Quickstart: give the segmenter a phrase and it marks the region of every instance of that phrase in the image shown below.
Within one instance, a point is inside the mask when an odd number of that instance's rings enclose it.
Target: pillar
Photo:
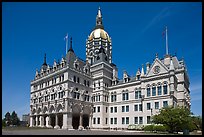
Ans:
[[[73,129],[72,122],[72,114],[73,113],[69,112],[67,114],[67,128],[69,129]]]
[[[30,116],[30,126],[28,127],[33,127],[34,126],[33,123],[34,125],[33,117],[34,116]]]
[[[58,129],[60,128],[58,124],[58,115],[56,113],[55,118],[55,127],[53,128]]]
[[[92,122],[93,114],[90,114],[89,117],[89,128],[92,128]]]
[[[51,119],[50,115],[46,117],[46,127],[51,128],[52,128],[51,123]]]
[[[83,113],[81,111],[80,115],[79,126],[79,130],[83,130],[84,127],[82,126],[83,122]]]
[[[38,125],[38,116],[36,114],[36,128]]]
[[[65,113],[63,115],[63,124],[62,129],[67,129],[68,128],[67,125],[67,119],[68,115],[69,114]]]
[[[44,116],[40,116],[40,127],[44,127]]]

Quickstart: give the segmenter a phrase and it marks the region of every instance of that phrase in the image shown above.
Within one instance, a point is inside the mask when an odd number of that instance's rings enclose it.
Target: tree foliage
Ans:
[[[6,126],[13,125],[19,125],[20,123],[20,119],[18,117],[16,112],[14,110],[10,116],[10,114],[8,111],[5,115],[5,118],[3,120],[5,121],[6,125]],[[2,122],[3,122],[3,121],[2,120]]]
[[[174,108],[170,106],[171,107],[166,107],[162,109],[158,115],[154,115],[152,118],[152,122],[156,124],[162,124],[167,126],[169,130],[170,133],[181,131],[185,129],[189,129],[190,130],[192,124],[192,120],[190,115],[190,111],[187,109],[182,107],[178,107]]]

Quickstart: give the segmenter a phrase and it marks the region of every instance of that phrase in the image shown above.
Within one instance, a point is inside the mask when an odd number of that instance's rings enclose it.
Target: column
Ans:
[[[33,123],[34,125],[33,120],[33,116],[30,116],[30,126],[28,127],[33,127]]]
[[[90,114],[89,117],[89,128],[92,128],[92,122],[93,114]]]
[[[51,123],[51,118],[49,114],[46,118],[46,127],[51,128],[52,128]]]
[[[67,127],[70,131],[71,130],[73,129],[72,122],[72,114],[73,113],[69,112],[67,114]]]
[[[83,130],[84,127],[82,126],[83,120],[83,113],[81,111],[80,115],[79,126],[79,130]]]
[[[53,128],[58,129],[60,128],[58,124],[58,115],[56,113],[55,118],[55,127]]]
[[[67,119],[68,115],[69,114],[65,113],[63,115],[63,124],[62,129],[67,129]]]
[[[40,116],[40,127],[44,127],[44,116]]]
[[[36,128],[38,125],[38,116],[36,114]]]

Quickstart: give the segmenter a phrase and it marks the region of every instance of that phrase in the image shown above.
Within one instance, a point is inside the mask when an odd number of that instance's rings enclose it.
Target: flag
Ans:
[[[68,38],[68,32],[64,38],[64,40],[67,40]]]

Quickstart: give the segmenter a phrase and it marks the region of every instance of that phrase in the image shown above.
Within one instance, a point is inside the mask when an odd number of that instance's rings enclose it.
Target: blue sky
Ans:
[[[139,68],[147,62],[153,63],[153,61],[157,52],[160,58],[163,58],[165,54],[165,39],[161,36],[165,26],[168,26],[168,33],[169,53],[173,55],[177,55],[178,59],[184,58],[187,68],[190,80],[191,100],[191,111],[197,115],[202,115],[202,3],[197,2],[193,3],[163,2],[164,3],[156,2],[136,2],[132,3],[118,2],[77,2],[57,3],[45,2],[35,3],[31,2],[25,3],[20,2],[16,3],[8,2],[3,2],[2,5],[2,91],[2,118],[7,111],[11,112],[15,110],[21,119],[23,114],[29,113],[30,87],[30,81],[34,79],[35,71],[38,67],[38,71],[43,63],[44,53],[47,53],[47,63],[53,65],[54,59],[58,60],[65,55],[65,44],[64,37],[67,32],[73,39],[73,48],[76,54],[81,58],[85,59],[85,45],[87,37],[95,26],[95,21],[98,8],[100,5],[102,13],[104,27],[112,39],[112,48],[113,63],[117,64],[120,78],[124,69],[130,76],[134,76]]]

